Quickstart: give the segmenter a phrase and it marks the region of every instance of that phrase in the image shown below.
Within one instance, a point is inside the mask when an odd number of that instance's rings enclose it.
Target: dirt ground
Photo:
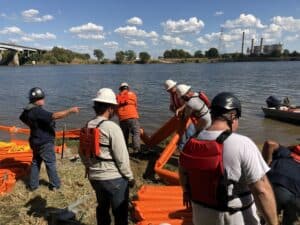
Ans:
[[[76,150],[72,149],[65,149],[64,156],[62,160],[60,155],[57,155],[57,164],[58,172],[62,182],[62,188],[55,192],[48,190],[48,179],[44,165],[42,167],[40,177],[40,187],[36,190],[30,193],[26,188],[28,177],[22,180],[18,180],[12,192],[0,197],[0,225],[55,225],[65,224],[92,225],[96,224],[95,207],[96,209],[96,198],[93,190],[88,180],[84,177],[85,171],[80,159],[76,158]],[[162,185],[153,173],[153,167],[158,154],[154,151],[136,156],[131,156],[131,165],[136,181],[136,186],[130,190],[130,198],[135,199],[136,192],[142,185],[147,184]],[[74,216],[73,212],[67,209],[68,206],[76,205],[76,201],[82,203],[74,208],[76,212],[75,219],[68,219]],[[58,222],[62,216],[68,222]],[[135,224],[131,218],[129,224]],[[147,151],[144,145],[142,150]],[[160,152],[160,149],[155,150]]]

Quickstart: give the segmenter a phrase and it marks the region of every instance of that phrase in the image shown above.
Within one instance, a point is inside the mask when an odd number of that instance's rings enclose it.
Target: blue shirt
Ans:
[[[30,127],[30,137],[29,139],[30,145],[35,146],[40,146],[47,143],[52,142],[54,143],[55,137],[55,122],[52,117],[53,113],[45,110],[40,106],[32,106],[32,104],[29,108],[25,108],[23,112],[20,117],[21,121],[23,122]]]

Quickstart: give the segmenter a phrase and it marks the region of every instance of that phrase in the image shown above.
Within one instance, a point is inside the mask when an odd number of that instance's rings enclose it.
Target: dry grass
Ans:
[[[58,172],[62,182],[62,186],[61,190],[55,192],[48,190],[48,179],[44,165],[42,167],[40,177],[40,187],[32,193],[26,190],[27,179],[17,181],[15,188],[12,192],[0,197],[0,225],[46,225],[59,224],[52,215],[59,210],[64,209],[77,200],[78,199],[89,198],[77,207],[76,220],[71,221],[68,223],[61,223],[64,224],[82,224],[91,225],[96,224],[95,210],[96,206],[96,198],[88,179],[84,178],[84,168],[80,160],[72,162],[69,157],[74,156],[74,149],[71,151],[65,151],[65,159],[60,159],[60,155],[58,155],[57,164]],[[130,190],[130,197],[134,198],[137,190],[144,184],[148,183],[152,183],[152,181],[143,179],[144,172],[146,171],[146,176],[150,177],[153,175],[151,167],[151,159],[155,159],[152,157],[144,157],[143,159],[139,158],[132,158],[131,165],[137,184],[134,188]],[[132,221],[130,224],[134,224]]]

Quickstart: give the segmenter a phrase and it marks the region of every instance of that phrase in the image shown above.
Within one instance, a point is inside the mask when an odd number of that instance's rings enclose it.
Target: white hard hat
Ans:
[[[125,87],[129,87],[128,83],[124,82],[120,84],[119,88]]]
[[[165,86],[165,88],[167,91],[176,86],[177,82],[172,80],[166,80],[164,84]]]
[[[107,103],[115,105],[117,105],[116,96],[112,89],[108,88],[103,88],[99,89],[97,93],[96,98],[93,98],[92,101],[94,101],[102,103]]]
[[[183,84],[179,84],[176,89],[177,94],[180,98],[181,97],[188,93],[188,92],[191,88],[191,86]]]

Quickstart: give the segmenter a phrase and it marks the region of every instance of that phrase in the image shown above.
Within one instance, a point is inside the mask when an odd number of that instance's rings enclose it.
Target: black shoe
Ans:
[[[37,187],[33,188],[28,185],[26,187],[27,192],[28,191],[33,192],[38,189]]]

